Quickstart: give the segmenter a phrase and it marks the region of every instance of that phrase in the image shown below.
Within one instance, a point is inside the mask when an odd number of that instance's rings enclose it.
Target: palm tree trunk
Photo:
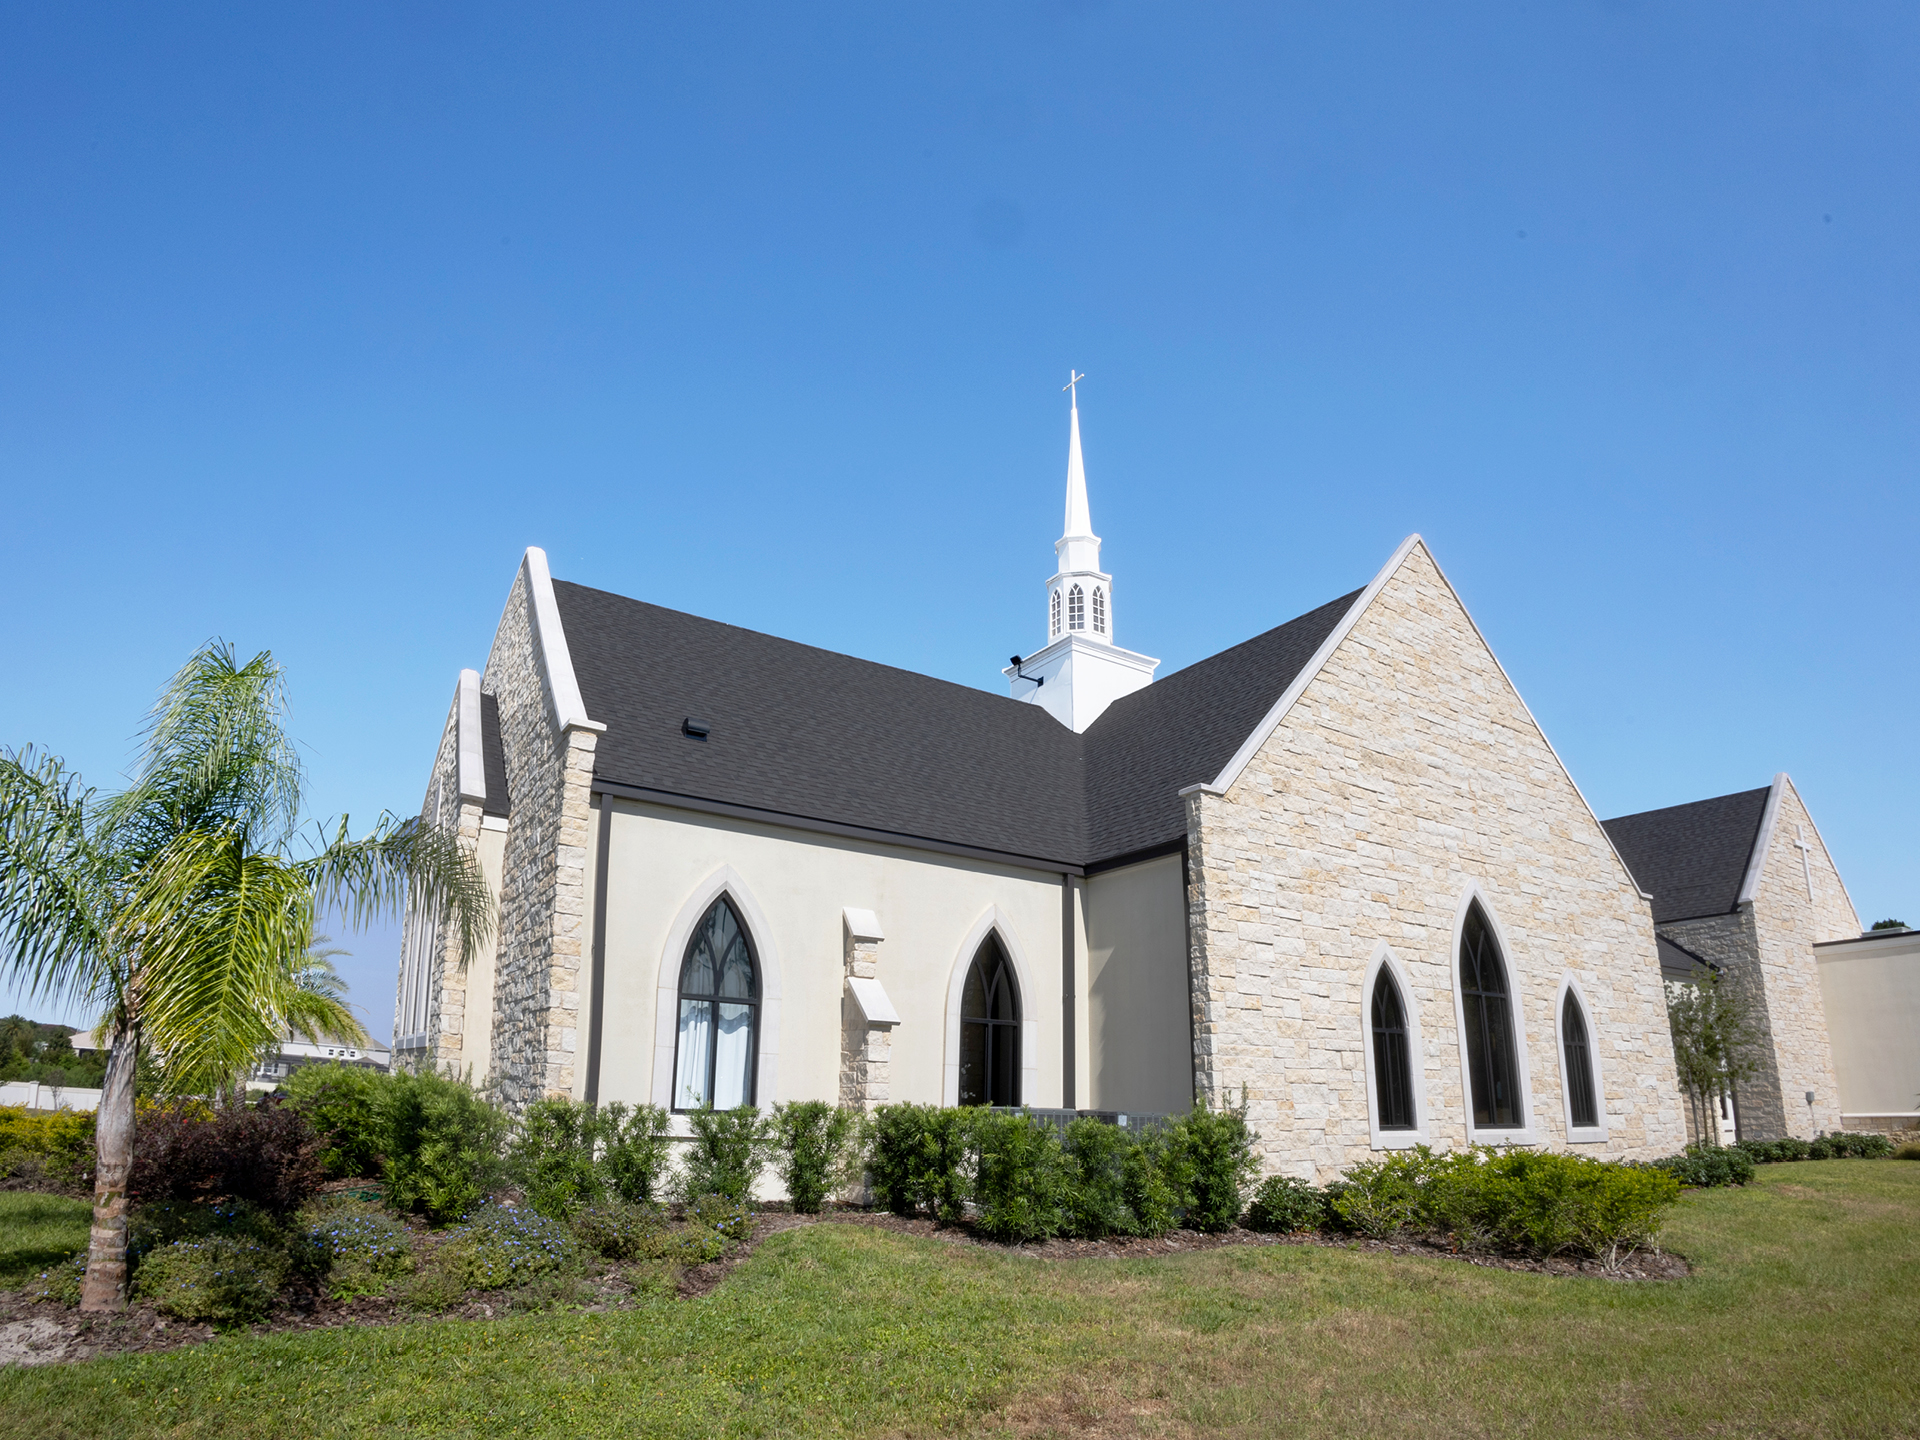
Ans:
[[[139,1041],[137,1026],[116,1024],[110,1043],[110,1051],[96,1121],[96,1172],[95,1199],[88,1258],[80,1306],[83,1311],[116,1311],[126,1308],[128,1295],[127,1250],[128,1182],[133,1150],[135,1118],[135,1074]]]

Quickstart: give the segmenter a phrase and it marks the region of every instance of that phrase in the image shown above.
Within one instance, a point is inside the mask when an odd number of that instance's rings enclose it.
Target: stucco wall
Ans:
[[[1456,1005],[1456,936],[1469,886],[1476,885],[1503,938],[1520,1027],[1533,1140],[1567,1145],[1555,1007],[1564,975],[1576,976],[1587,998],[1608,1138],[1579,1147],[1586,1153],[1648,1157],[1677,1150],[1685,1137],[1650,909],[1425,550],[1416,545],[1227,793],[1189,795],[1190,925],[1199,1085],[1216,1100],[1245,1093],[1268,1168],[1325,1179],[1372,1154],[1364,1064],[1365,972],[1380,942],[1390,945],[1417,1000],[1425,1131],[1433,1143],[1458,1146],[1470,1140]]]
[[[1832,1044],[1834,1070],[1842,1118],[1868,1116],[1909,1116],[1920,1110],[1920,932],[1858,940],[1816,950],[1825,1015]]]
[[[1059,875],[876,845],[604,797],[611,810],[600,1099],[667,1104],[673,1011],[658,1007],[660,984],[677,985],[685,930],[699,917],[724,871],[777,995],[777,1015],[763,1016],[760,1102],[838,1098],[844,976],[844,907],[873,910],[886,934],[878,949],[878,976],[903,1020],[891,1033],[891,1098],[926,1103],[948,1102],[952,1085],[949,1000],[954,974],[970,962],[984,923],[994,914],[1022,978],[1023,1066],[1032,1077],[1023,1102],[1057,1107],[1062,1097],[1062,889]]]
[[[495,992],[495,967],[498,939],[496,930],[477,949],[465,973],[464,1026],[457,1055],[451,1056],[463,1073],[469,1073],[476,1084],[487,1081],[491,1066]],[[500,896],[507,831],[483,821],[477,834],[475,856],[496,905]]]
[[[1086,882],[1091,1097],[1086,1108],[1154,1113],[1185,1110],[1192,1102],[1193,1090],[1182,858],[1177,854],[1090,876]]]

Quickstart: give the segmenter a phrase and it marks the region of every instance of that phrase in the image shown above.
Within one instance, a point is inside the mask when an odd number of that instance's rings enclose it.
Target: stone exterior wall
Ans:
[[[1466,1144],[1469,1127],[1454,987],[1456,929],[1469,883],[1477,884],[1510,948],[1505,959],[1523,1033],[1533,1139],[1557,1147],[1567,1144],[1555,1007],[1562,978],[1570,970],[1587,995],[1608,1139],[1580,1146],[1583,1153],[1647,1157],[1678,1150],[1685,1137],[1650,909],[1424,548],[1416,545],[1227,794],[1189,794],[1189,921],[1198,1090],[1215,1104],[1245,1096],[1267,1168],[1324,1180],[1373,1155],[1364,1067],[1365,973],[1378,942],[1388,942],[1414,988],[1421,1030],[1413,1058],[1425,1085],[1424,1133],[1437,1146]]]
[[[1862,928],[1839,875],[1791,781],[1783,782],[1775,825],[1752,906],[1775,1082],[1772,1096],[1780,1109],[1763,1123],[1782,1127],[1758,1132],[1763,1135],[1786,1133],[1806,1138],[1841,1127],[1839,1101],[1814,942],[1856,937]],[[1805,865],[1795,840],[1803,838],[1808,847]],[[1814,1104],[1807,1104],[1806,1092],[1814,1092]],[[1750,1117],[1743,1105],[1743,1127]]]
[[[851,1109],[867,1112],[890,1101],[891,1025],[871,1023],[848,987],[842,987],[842,1054],[838,1103]],[[856,936],[849,930],[845,935],[845,973],[847,978],[878,979],[879,941]]]
[[[551,1095],[573,1094],[576,1062],[584,1060],[580,1037],[585,942],[590,918],[586,883],[591,827],[590,791],[596,734],[586,729],[559,729],[538,643],[527,569],[524,564],[514,583],[483,674],[482,689],[496,696],[514,814],[504,853],[495,978],[495,1011],[490,1072],[505,1103],[516,1108]]]

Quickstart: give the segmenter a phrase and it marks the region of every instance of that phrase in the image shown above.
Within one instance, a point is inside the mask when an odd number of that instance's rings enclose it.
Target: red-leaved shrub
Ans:
[[[274,1214],[289,1214],[315,1193],[323,1178],[318,1138],[303,1116],[270,1096],[253,1105],[228,1100],[211,1108],[193,1102],[144,1111],[137,1120],[129,1193],[135,1202],[209,1203],[219,1201],[243,1201]]]

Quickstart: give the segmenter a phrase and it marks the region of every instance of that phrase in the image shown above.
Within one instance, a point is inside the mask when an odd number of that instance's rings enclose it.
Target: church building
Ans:
[[[1245,1101],[1267,1169],[1323,1180],[1396,1146],[1518,1142],[1611,1157],[1667,1155],[1687,1138],[1668,1028],[1652,897],[1579,791],[1420,536],[1409,536],[1359,588],[1173,674],[1121,644],[1122,608],[1091,521],[1076,402],[1070,413],[1065,522],[1036,626],[1046,643],[1006,668],[1004,696],[739,628],[552,577],[540,549],[525,552],[483,669],[461,672],[422,812],[473,843],[500,905],[495,939],[467,958],[425,915],[405,927],[396,1052],[487,1077],[512,1107],[554,1094],[686,1110],[805,1099],[1022,1106],[1148,1116]]]

